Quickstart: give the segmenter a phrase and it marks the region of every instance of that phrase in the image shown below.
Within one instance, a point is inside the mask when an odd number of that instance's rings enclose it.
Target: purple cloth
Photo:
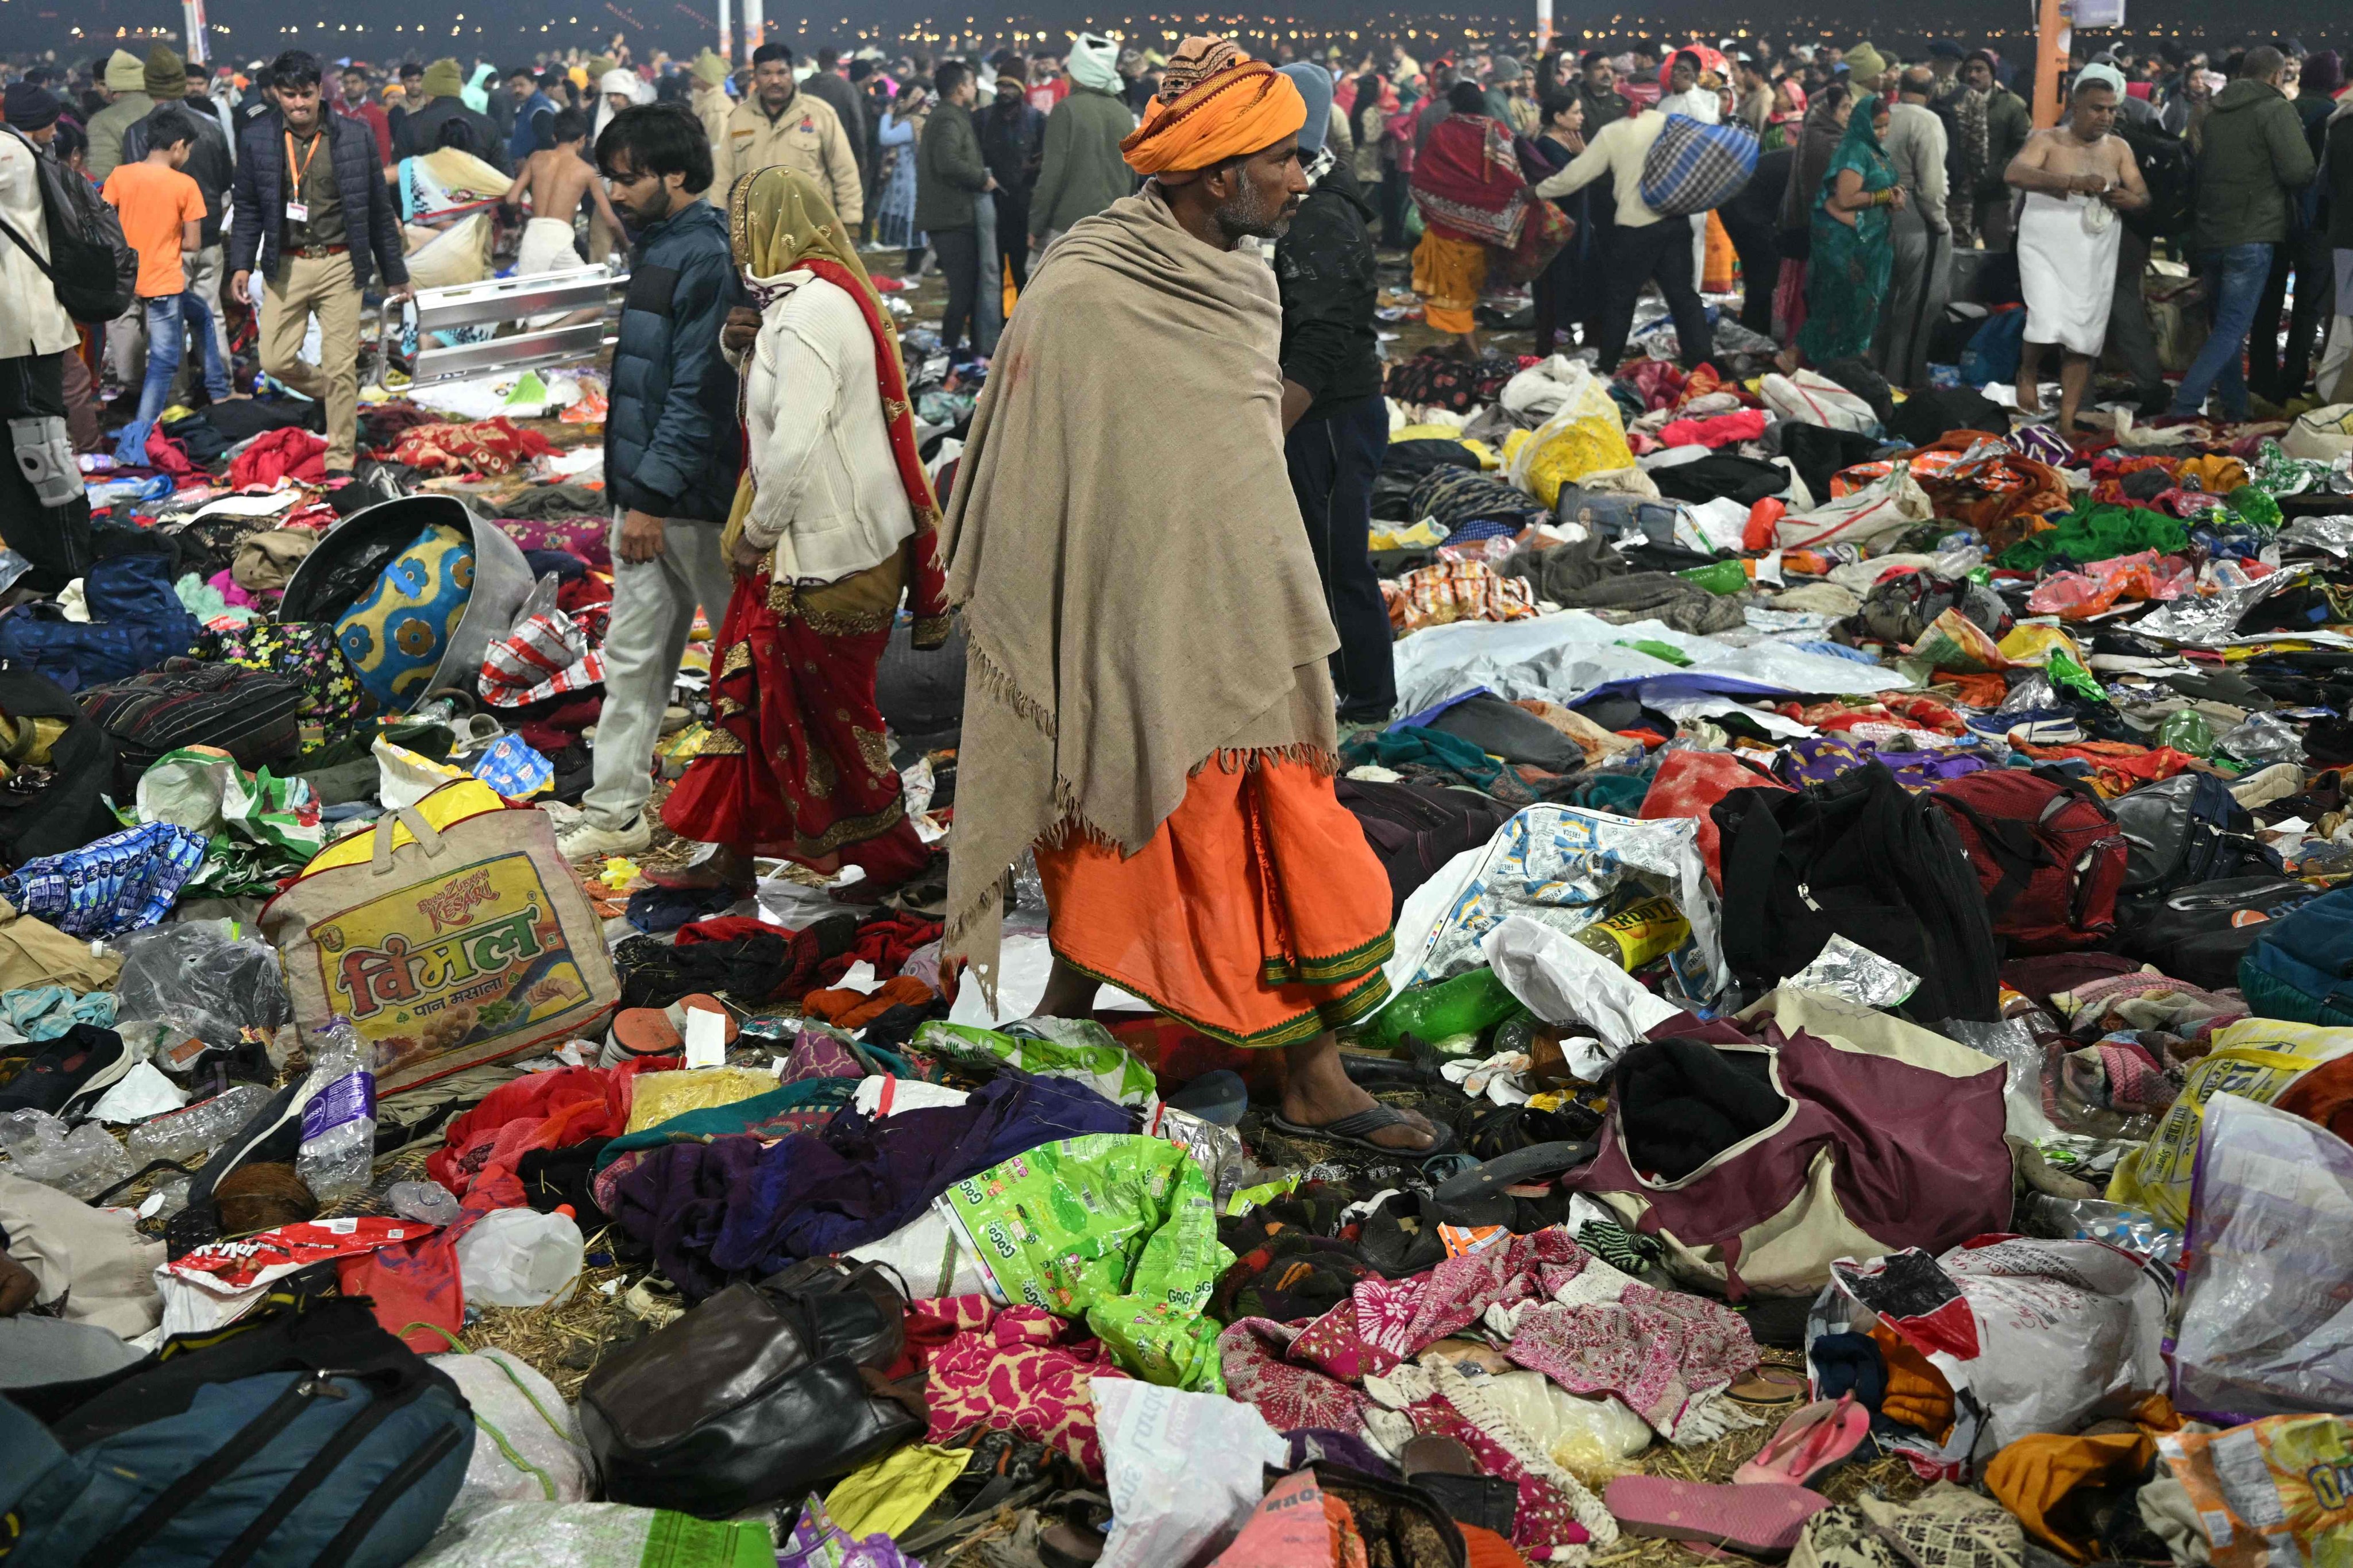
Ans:
[[[833,1254],[881,1239],[909,1222],[951,1184],[1049,1142],[1092,1133],[1131,1132],[1131,1114],[1083,1084],[1008,1069],[958,1106],[909,1110],[878,1121],[845,1107],[823,1131],[766,1144],[748,1134],[653,1148],[616,1184],[612,1219],[652,1252],[657,1265],[690,1300],[699,1300],[735,1279],[765,1277],[801,1258]]]
[[[1990,759],[1974,751],[1883,752],[1872,742],[1835,734],[1793,739],[1774,764],[1775,774],[1794,787],[1827,783],[1853,768],[1875,760],[1885,764],[1907,790],[1916,792],[1996,764]]]

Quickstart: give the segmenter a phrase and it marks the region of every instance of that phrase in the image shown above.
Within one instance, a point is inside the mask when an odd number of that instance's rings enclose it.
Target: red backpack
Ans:
[[[1981,887],[1995,933],[2014,954],[2045,953],[2097,945],[2115,935],[2116,895],[2126,874],[2127,847],[2113,813],[2086,784],[2042,773],[1994,767],[1935,785],[1930,796],[1950,817]]]

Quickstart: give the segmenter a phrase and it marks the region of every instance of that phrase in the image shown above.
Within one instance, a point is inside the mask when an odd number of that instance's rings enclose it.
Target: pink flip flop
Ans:
[[[1807,1521],[1831,1503],[1819,1494],[1788,1486],[1701,1483],[1646,1475],[1628,1475],[1609,1481],[1603,1502],[1624,1531],[1631,1535],[1712,1544],[1755,1555],[1785,1555],[1799,1542]]]
[[[1749,1461],[1736,1470],[1735,1482],[1744,1484],[1777,1484],[1803,1488],[1854,1454],[1870,1436],[1870,1413],[1848,1394],[1834,1402],[1816,1402],[1791,1414],[1770,1441]]]

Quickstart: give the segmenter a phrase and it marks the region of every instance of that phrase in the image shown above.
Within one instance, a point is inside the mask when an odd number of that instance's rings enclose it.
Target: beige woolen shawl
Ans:
[[[1331,764],[1337,741],[1326,658],[1338,645],[1287,474],[1281,422],[1280,306],[1271,269],[1251,253],[1218,251],[1185,232],[1155,184],[1070,228],[1035,274],[1000,342],[959,467],[946,518],[949,600],[964,611],[969,647],[944,952],[963,957],[994,1005],[1003,874],[1035,840],[1079,832],[1131,854],[1146,845],[1205,762],[1240,767],[1271,753]]]

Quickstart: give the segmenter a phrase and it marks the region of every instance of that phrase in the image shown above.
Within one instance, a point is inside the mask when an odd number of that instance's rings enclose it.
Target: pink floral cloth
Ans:
[[[1582,1271],[1589,1258],[1563,1227],[1554,1226],[1531,1235],[1514,1237],[1482,1252],[1446,1259],[1425,1273],[1398,1280],[1374,1279],[1358,1282],[1350,1298],[1304,1329],[1290,1352],[1291,1359],[1314,1364],[1345,1382],[1382,1373],[1479,1320],[1490,1305],[1546,1300]]]
[[[1045,1443],[1068,1457],[1097,1483],[1105,1479],[1092,1390],[1092,1378],[1126,1376],[1107,1359],[1101,1342],[1080,1325],[1034,1307],[994,1308],[985,1297],[973,1295],[913,1302],[910,1311],[949,1320],[962,1331],[930,1354],[925,1395],[931,1419],[924,1441],[938,1445],[974,1429],[1008,1429],[1026,1438]]]
[[[1218,1342],[1228,1394],[1254,1405],[1278,1433],[1309,1429],[1358,1433],[1365,1428],[1364,1414],[1372,1402],[1356,1388],[1316,1368],[1285,1358],[1301,1331],[1261,1317],[1237,1320],[1223,1331]]]
[[[1694,1395],[1715,1391],[1748,1373],[1760,1360],[1749,1329],[1738,1315],[1718,1303],[1683,1292],[1663,1293],[1640,1283],[1628,1285],[1615,1302],[1576,1306],[1539,1305],[1522,1312],[1504,1352],[1514,1363],[1543,1373],[1571,1393],[1585,1395],[1615,1394],[1662,1434],[1672,1431]]]

